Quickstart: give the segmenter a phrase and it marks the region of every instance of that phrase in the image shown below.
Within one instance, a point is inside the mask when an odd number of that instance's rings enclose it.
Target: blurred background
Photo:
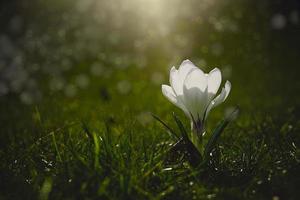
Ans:
[[[221,116],[237,104],[248,115],[259,113],[278,115],[286,111],[295,113],[299,112],[300,83],[299,79],[300,51],[300,3],[296,0],[186,0],[54,0],[50,1],[38,0],[14,0],[6,1],[0,3],[0,115],[1,138],[12,139],[16,133],[25,132],[31,133],[36,129],[37,121],[42,121],[44,128],[55,128],[76,120],[87,120],[96,123],[108,117],[122,121],[122,117],[129,116],[145,127],[152,119],[147,112],[154,112],[163,117],[168,115],[174,107],[161,95],[161,84],[168,83],[169,69],[173,66],[178,67],[184,59],[189,59],[206,72],[218,66],[222,71],[224,80],[228,79],[233,83],[232,92],[224,107],[215,112]],[[1,147],[5,146],[8,142],[1,139]]]

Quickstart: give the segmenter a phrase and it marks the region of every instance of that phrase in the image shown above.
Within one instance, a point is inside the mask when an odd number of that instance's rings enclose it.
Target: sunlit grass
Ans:
[[[102,123],[100,127],[93,127],[91,122],[81,122],[73,123],[44,134],[40,137],[16,135],[11,147],[6,151],[1,151],[2,165],[1,169],[6,171],[6,174],[2,174],[2,179],[6,186],[12,186],[3,195],[10,194],[12,198],[22,196],[29,199],[37,195],[58,199],[65,198],[99,198],[118,199],[122,198],[143,199],[177,198],[182,199],[218,197],[219,198],[269,198],[276,195],[281,196],[292,197],[298,194],[297,185],[298,181],[294,178],[299,172],[299,151],[296,145],[298,143],[297,134],[299,127],[290,127],[293,121],[284,122],[280,119],[267,118],[262,122],[246,127],[238,127],[239,119],[227,129],[210,155],[211,159],[207,164],[198,168],[190,167],[188,161],[174,162],[167,162],[171,145],[175,142],[164,130],[159,124],[144,127],[130,117],[125,126],[121,126],[111,118]],[[27,187],[28,192],[23,192],[19,189]],[[13,196],[14,190],[19,192]],[[3,161],[8,164],[3,166]]]

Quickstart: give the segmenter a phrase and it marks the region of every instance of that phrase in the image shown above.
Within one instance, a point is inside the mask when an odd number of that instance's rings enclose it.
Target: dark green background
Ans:
[[[143,138],[154,129],[164,129],[157,127],[149,112],[155,113],[172,124],[171,114],[174,110],[188,123],[183,114],[161,95],[161,84],[168,84],[169,70],[174,64],[177,68],[184,59],[189,59],[206,72],[218,66],[223,73],[223,82],[228,79],[232,84],[232,91],[227,101],[212,112],[208,120],[208,128],[212,127],[235,106],[239,106],[241,110],[240,118],[231,126],[241,128],[245,133],[265,124],[270,119],[275,119],[273,132],[282,128],[295,130],[294,142],[299,141],[299,123],[300,83],[299,79],[300,51],[300,3],[296,0],[212,0],[186,0],[147,1],[137,0],[75,0],[52,1],[30,0],[0,1],[0,138],[1,174],[8,184],[6,186],[11,189],[15,183],[13,177],[18,176],[16,188],[26,190],[23,181],[28,174],[21,166],[13,167],[13,163],[37,140],[46,136],[54,130],[63,129],[71,124],[79,124],[84,121],[94,128],[103,128],[106,122],[113,122],[115,131],[134,130],[141,133],[132,137]],[[35,183],[40,186],[41,180]],[[33,154],[42,153],[37,150]]]

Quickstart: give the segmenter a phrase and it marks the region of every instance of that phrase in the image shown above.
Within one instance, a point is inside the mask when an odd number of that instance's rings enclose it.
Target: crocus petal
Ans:
[[[181,81],[185,81],[184,80],[188,74],[191,70],[196,69],[194,68],[201,70],[195,66],[190,60],[184,60],[181,64],[178,70],[181,78],[184,79]]]
[[[162,85],[162,92],[163,94],[168,100],[181,109],[188,115],[188,112],[184,105],[183,106],[182,102],[178,100],[178,98],[171,87],[167,85]]]
[[[205,109],[206,108],[208,103],[207,100],[207,76],[200,69],[196,68],[196,69],[192,70],[187,76],[184,82],[184,87],[183,91],[184,97],[184,103],[186,107],[191,113],[194,119],[197,120],[203,116]]]
[[[167,85],[162,85],[162,92],[165,97],[174,104],[178,103],[177,102],[177,99],[175,94],[171,87]]]
[[[216,94],[220,86],[222,79],[220,70],[217,68],[215,68],[209,72],[208,77],[208,92],[212,98],[215,94]]]
[[[213,100],[211,102],[207,108],[205,116],[205,118],[207,117],[211,109],[217,106],[223,102],[225,101],[229,94],[231,89],[231,83],[228,81],[226,81],[225,85],[222,89],[221,93]]]
[[[187,60],[184,60],[177,71],[175,67],[173,67],[171,68],[170,73],[170,84],[174,91],[177,96],[182,96],[183,94],[183,83],[188,73],[194,69],[197,68],[191,61]]]
[[[170,84],[174,91],[176,95],[182,95],[182,83],[180,83],[179,74],[178,75],[178,70],[173,66],[170,71]]]
[[[190,72],[186,77],[184,81],[184,82],[183,86],[187,89],[196,88],[203,92],[207,89],[207,77],[202,70],[196,68],[191,71]]]
[[[227,80],[225,84],[225,89],[226,93],[225,97],[223,101],[224,102],[228,96],[231,90],[231,83]]]

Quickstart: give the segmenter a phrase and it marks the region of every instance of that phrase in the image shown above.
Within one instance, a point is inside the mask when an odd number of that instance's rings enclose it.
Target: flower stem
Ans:
[[[192,131],[191,136],[191,140],[195,146],[196,146],[200,153],[203,153],[203,139],[204,127],[202,123],[200,122],[191,122],[191,129]]]

